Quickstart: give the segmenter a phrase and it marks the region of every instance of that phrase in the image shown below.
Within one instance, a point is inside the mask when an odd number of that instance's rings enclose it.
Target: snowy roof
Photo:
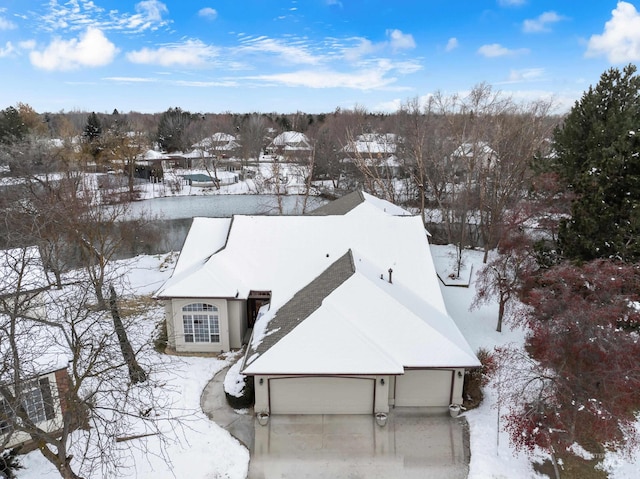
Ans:
[[[496,152],[491,148],[487,142],[479,141],[474,143],[470,142],[466,142],[457,147],[455,151],[453,152],[453,156],[458,157],[462,157],[471,158],[475,156],[480,156],[486,158],[496,156]]]
[[[169,159],[169,158],[166,154],[153,150],[148,150],[144,153],[143,158],[145,160],[162,160]]]
[[[263,341],[253,341],[247,353],[247,363],[243,374],[387,374],[402,374],[407,367],[472,367],[480,364],[451,318],[436,309],[404,285],[394,280],[390,284],[386,275],[380,278],[374,265],[354,251],[353,256],[353,273],[322,299],[320,306],[283,335],[278,318],[287,305],[275,313],[266,313],[260,320],[268,323]]]
[[[309,300],[308,286],[326,275],[332,265],[349,253],[354,259],[354,274],[335,290],[322,289],[321,308],[298,315],[304,319],[267,350],[255,350],[260,357],[249,365],[250,373],[284,367],[286,352],[295,349],[291,338],[312,342],[325,351],[304,367],[310,372],[330,369],[335,373],[372,373],[372,368],[379,372],[401,373],[404,366],[473,366],[478,362],[446,311],[428,244],[427,235],[421,219],[388,202],[362,192],[344,200],[349,204],[344,214],[327,213],[314,216],[236,216],[231,220],[196,218],[188,236],[173,275],[156,294],[156,298],[247,298],[251,290],[271,291],[270,310],[259,321],[265,334],[272,334],[283,327],[268,322],[278,314],[284,314],[297,293],[303,292]],[[389,268],[393,270],[393,284],[380,280],[380,276],[387,277]],[[346,355],[355,357],[348,364],[337,359]],[[304,363],[297,360],[294,368],[302,368]],[[254,339],[261,326],[256,324]],[[366,331],[372,327],[379,331]]]
[[[366,203],[388,214],[396,216],[412,216],[412,213],[390,202],[381,199],[362,191],[355,191],[328,203],[310,212],[309,215],[319,216],[322,215],[343,215],[348,213],[361,204]]]
[[[348,143],[343,149],[343,151],[351,153],[370,154],[392,154],[396,152],[396,135],[392,134],[383,134],[369,133],[367,134],[359,135],[355,140]]]
[[[0,358],[10,358],[14,352],[19,356],[23,377],[33,377],[66,367],[71,353],[62,344],[59,330],[51,326],[46,326],[41,322],[30,319],[31,316],[38,317],[42,308],[52,293],[48,289],[49,284],[38,249],[34,246],[19,248],[0,251],[0,297],[3,297],[5,312],[0,312],[0,320],[7,321],[11,310],[19,311],[18,320],[14,316],[15,328],[12,333],[14,340],[18,345],[14,350],[6,339],[7,330],[0,334]],[[7,361],[0,361],[0,383],[10,381],[14,363]]]
[[[157,293],[157,297],[233,297],[246,298],[251,290],[272,290],[272,306],[284,304],[294,293],[321,273],[330,264],[350,248],[356,248],[381,263],[381,273],[391,267],[402,275],[437,292],[434,299],[443,311],[444,305],[438,288],[436,274],[428,274],[434,270],[422,221],[417,216],[394,216],[385,213],[372,201],[364,201],[344,216],[234,216],[228,228],[228,237],[225,247],[206,261],[203,265],[187,277],[174,275]],[[210,236],[189,234],[190,247],[186,243],[182,254],[191,255],[184,249],[209,250]],[[217,223],[221,220],[200,218],[199,222]],[[183,267],[179,259],[177,269]],[[392,203],[383,202],[392,209]]]
[[[221,132],[217,132],[210,136],[203,139],[199,142],[193,145],[194,148],[209,149],[215,148],[217,150],[228,150],[236,148],[240,145],[235,141],[236,139],[233,135]]]
[[[303,133],[294,131],[287,131],[282,133],[275,137],[270,146],[273,147],[283,147],[286,149],[303,149],[307,150],[311,149],[308,138]]]
[[[180,155],[184,158],[198,159],[203,158],[208,158],[212,157],[212,154],[207,151],[200,149],[195,149],[190,152]]]

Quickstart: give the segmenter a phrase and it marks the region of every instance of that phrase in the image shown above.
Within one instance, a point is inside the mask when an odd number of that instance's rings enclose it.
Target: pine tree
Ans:
[[[95,112],[92,112],[88,117],[87,122],[83,130],[83,139],[88,149],[88,153],[97,161],[103,149],[102,141],[102,133],[103,131],[101,122]]]
[[[634,65],[628,65],[621,71],[614,68],[603,73],[598,84],[590,88],[574,106],[561,128],[557,129],[554,136],[556,155],[553,167],[570,193],[574,195],[571,210],[571,218],[562,223],[559,234],[560,247],[565,257],[585,261],[598,258],[614,258],[632,261],[640,259],[640,242],[635,241],[640,235],[640,131],[636,131],[640,125],[640,80]]]
[[[12,106],[10,106],[5,109],[0,111],[0,144],[12,144],[23,140],[27,133],[27,128],[18,110]]]
[[[190,146],[190,139],[187,130],[193,119],[193,115],[189,112],[176,107],[177,108],[170,108],[162,114],[158,125],[157,136],[157,140],[160,146],[168,152],[181,151]]]
[[[99,139],[102,133],[102,126],[100,121],[95,112],[93,112],[88,116],[87,123],[83,130],[83,135],[85,139],[89,142],[93,142]]]

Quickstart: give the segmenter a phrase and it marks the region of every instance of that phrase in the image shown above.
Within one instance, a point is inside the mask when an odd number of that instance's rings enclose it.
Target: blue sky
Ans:
[[[640,61],[640,1],[594,0],[262,0],[148,0],[127,2],[118,0],[3,0],[0,4],[0,109],[23,101],[41,112],[67,110],[160,112],[176,106],[195,112],[326,112],[358,106],[373,111],[394,112],[402,102],[439,91],[448,95],[466,92],[482,81],[523,101],[553,97],[559,112],[566,111],[606,69]]]

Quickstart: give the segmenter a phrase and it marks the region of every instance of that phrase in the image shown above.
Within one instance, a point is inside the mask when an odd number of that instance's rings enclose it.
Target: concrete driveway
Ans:
[[[448,415],[428,415],[416,408],[395,408],[390,412],[385,426],[378,426],[373,415],[273,415],[266,426],[260,426],[250,410],[247,414],[237,414],[226,403],[222,386],[226,369],[218,373],[202,392],[201,404],[204,412],[248,447],[251,455],[248,478],[253,479],[287,478],[294,479],[390,479],[405,478],[427,479],[432,478],[467,479],[470,458],[468,426],[464,417],[452,418]]]
[[[375,479],[424,478],[466,478],[468,474],[469,455],[467,422],[462,418],[453,419],[447,416],[425,416],[414,410],[395,409],[390,413],[387,424],[383,427],[377,425],[373,417],[366,415],[306,415],[272,416],[266,426],[255,425],[255,439],[251,454],[249,479],[278,478]]]

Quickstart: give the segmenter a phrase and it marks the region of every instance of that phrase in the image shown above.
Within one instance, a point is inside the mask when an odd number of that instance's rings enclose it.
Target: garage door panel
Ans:
[[[451,394],[452,370],[407,370],[404,375],[396,376],[395,401],[395,406],[404,406],[415,407],[419,406],[426,407],[448,406],[450,401]]]
[[[373,412],[375,379],[327,377],[299,377],[297,378],[273,378],[269,380],[270,407],[272,414],[369,414]]]

